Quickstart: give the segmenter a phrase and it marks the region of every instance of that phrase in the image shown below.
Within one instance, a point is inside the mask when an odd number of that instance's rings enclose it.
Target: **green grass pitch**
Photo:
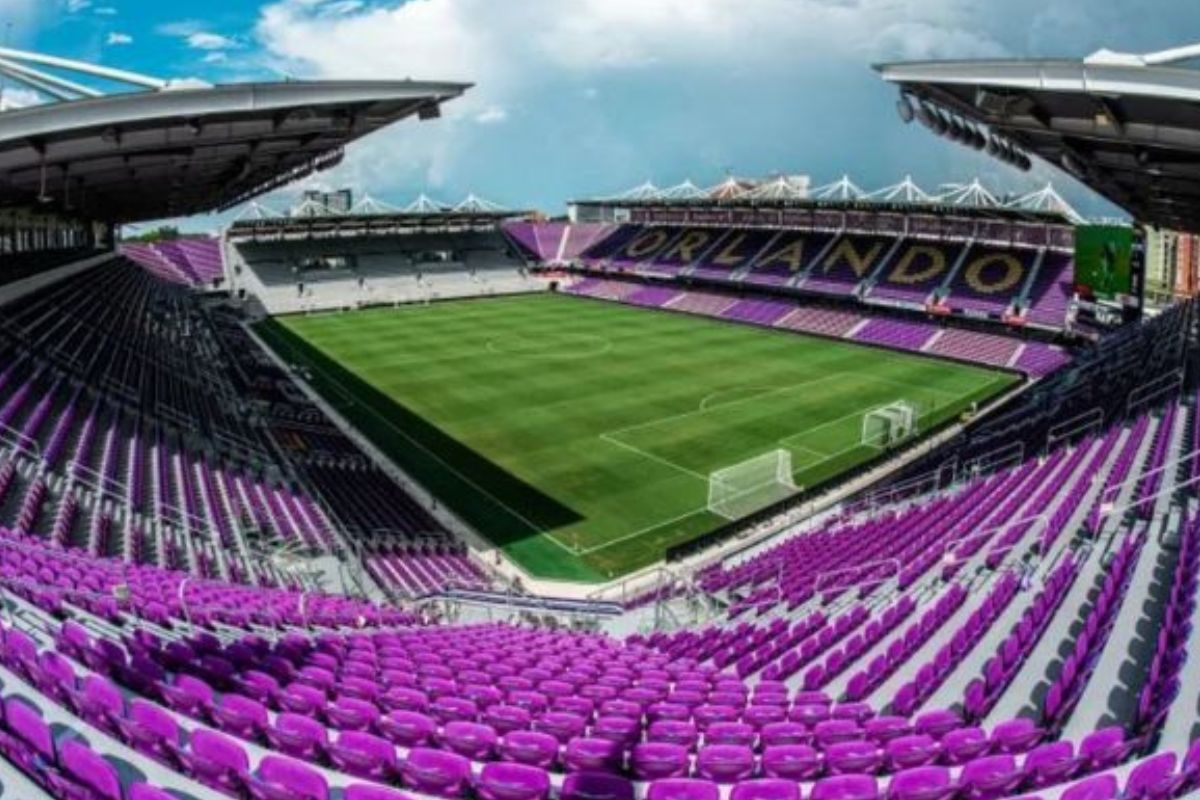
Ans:
[[[781,447],[792,451],[797,486],[814,487],[879,453],[860,444],[863,413],[902,398],[923,408],[923,428],[946,420],[1017,381],[1010,374],[841,342],[580,298],[543,294],[278,318],[259,324],[258,331],[288,362],[308,367],[313,387],[415,479],[532,574],[550,578],[599,582],[661,560],[665,550],[725,523],[706,510],[708,473]]]

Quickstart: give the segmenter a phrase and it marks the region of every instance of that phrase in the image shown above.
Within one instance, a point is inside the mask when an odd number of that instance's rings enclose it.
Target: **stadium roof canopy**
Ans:
[[[1200,233],[1200,70],[1170,65],[1200,57],[1200,45],[1145,55],[1122,54],[1103,50],[1081,61],[1057,60],[1012,61],[994,60],[893,63],[876,66],[884,79],[899,86],[902,96],[898,109],[905,121],[915,118],[939,134],[988,152],[1020,167],[1029,167],[1022,150],[1059,166],[1133,215],[1139,222]]]
[[[0,111],[0,206],[36,207],[114,223],[129,223],[226,209],[311,173],[337,164],[349,142],[409,116],[429,119],[440,115],[440,104],[461,95],[470,84],[410,81],[296,81],[209,86],[198,81],[168,82],[51,57],[0,49],[0,72],[48,95],[54,102]],[[138,91],[125,91],[106,95],[23,64],[30,62],[84,72],[95,78],[136,85]]]

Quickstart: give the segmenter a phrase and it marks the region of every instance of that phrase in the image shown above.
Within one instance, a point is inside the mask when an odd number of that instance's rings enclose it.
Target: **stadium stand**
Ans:
[[[211,237],[197,237],[143,244],[128,243],[121,247],[121,253],[161,278],[193,286],[206,286],[222,279],[224,272],[224,266],[219,240]]]
[[[577,259],[559,258],[588,270],[631,272],[668,277],[734,283],[742,287],[785,287],[801,292],[839,297],[868,304],[934,307],[975,317],[999,320],[1013,315],[1035,325],[1053,329],[1063,329],[1072,295],[1070,254],[1059,250],[1013,245],[1007,248],[964,241],[809,232],[744,229],[678,229],[625,225],[614,229],[582,252]],[[522,237],[532,237],[538,226],[521,222]]]
[[[420,530],[437,524],[364,460],[254,345],[235,310],[116,260],[78,279],[92,292],[111,287],[113,313],[92,315],[59,286],[33,299],[6,327],[8,368],[0,375],[0,417],[6,419],[0,549],[4,591],[15,612],[0,631],[0,678],[6,691],[0,752],[52,796],[157,797],[145,782],[204,797],[208,791],[259,797],[388,797],[389,785],[420,795],[519,798],[715,797],[721,786],[740,796],[772,787],[784,797],[926,797],[965,794],[1090,797],[1142,785],[1176,797],[1200,780],[1180,673],[1194,615],[1196,516],[1167,513],[1179,494],[1163,473],[1196,470],[1196,398],[1176,381],[1138,406],[1113,402],[1101,425],[1051,443],[1045,455],[968,473],[951,488],[811,523],[700,573],[701,588],[729,609],[705,627],[626,637],[503,624],[419,624],[408,612],[282,586],[289,574],[251,576],[221,556],[248,517],[321,548],[334,546],[332,508],[342,532],[357,530],[369,574],[412,597],[448,585],[487,585],[483,572],[434,529],[400,547],[381,528]],[[665,285],[583,277],[570,291],[760,325],[810,330],[1006,365],[1046,357],[1027,342],[982,332]],[[1136,388],[1194,358],[1195,308],[1187,304],[1089,348],[1023,403],[1050,416],[995,421],[1007,438],[1048,430],[1082,384]],[[113,519],[158,511],[159,531],[196,524],[196,530],[158,546],[162,559],[132,558],[113,546],[85,547],[72,517],[96,507],[86,493],[47,511],[79,451],[99,475],[143,475],[140,488],[106,498]],[[259,445],[192,453],[177,416]],[[1160,643],[1142,657],[1150,668],[1107,700],[1133,635]],[[57,359],[49,344],[84,324],[104,358]],[[135,370],[111,367],[115,339],[158,336]],[[258,409],[258,417],[238,428],[220,414],[223,392]],[[1164,594],[1151,578],[1161,563],[1180,579]],[[159,370],[206,387],[176,392]],[[1150,519],[1174,526],[1175,537],[1151,536]],[[259,469],[236,465],[235,454],[253,451]],[[1144,602],[1163,610],[1138,630]],[[179,354],[198,350],[207,358],[189,367]],[[296,484],[274,483],[268,474],[303,476]],[[222,545],[194,551],[196,534]]]
[[[400,236],[363,236],[324,242],[261,240],[251,237],[231,238],[232,269],[238,277],[236,285],[254,295],[271,314],[410,302],[427,302],[446,297],[483,296],[531,291],[541,287],[529,275],[511,236],[507,237],[494,228],[483,232],[446,235],[416,233]]]
[[[668,284],[641,284],[628,279],[620,280],[583,277],[564,288],[569,293],[620,302],[716,317],[733,321],[853,340],[889,348],[928,353],[968,362],[1015,369],[1031,376],[1040,377],[1053,372],[1070,360],[1069,351],[1056,345],[980,331],[941,327],[931,322],[870,316],[846,310],[806,306],[793,299],[760,297],[742,298],[713,291],[688,290]]]
[[[1182,456],[1195,435],[1193,398],[1176,394],[1125,421],[933,496],[857,513],[792,534],[769,549],[716,564],[701,577],[707,592],[730,599],[728,617],[704,628],[615,639],[599,634],[538,630],[504,624],[411,626],[411,616],[332,598],[301,605],[296,594],[197,581],[173,600],[180,574],[73,556],[28,538],[0,551],[7,589],[19,613],[0,638],[0,673],[7,691],[1,752],[49,792],[133,792],[132,780],[115,768],[116,757],[171,787],[267,797],[385,797],[388,784],[422,795],[540,798],[716,796],[722,786],[741,796],[771,788],[782,797],[923,797],[973,793],[999,797],[1031,792],[1053,797],[1182,796],[1200,781],[1196,748],[1188,746],[1193,697],[1171,687],[1191,630],[1181,620],[1194,615],[1196,516],[1173,517],[1179,545],[1150,534],[1140,514],[1110,511],[1094,529],[1082,524],[1108,486],[1135,510],[1148,502],[1163,511],[1173,496],[1146,487],[1160,465],[1196,467]],[[1126,701],[1106,706],[1108,668],[1126,662],[1144,602],[1163,606],[1144,635],[1159,643],[1146,657],[1161,666],[1120,689]],[[1181,578],[1164,595],[1151,579],[1159,563]],[[125,601],[104,591],[113,581],[129,581]],[[1164,324],[1195,325],[1189,308]],[[197,626],[204,619],[222,621],[218,633]],[[295,627],[332,627],[326,634],[300,633]],[[272,639],[261,635],[262,626],[290,632]],[[135,627],[118,636],[117,620]]]
[[[229,312],[209,312],[186,288],[118,259],[22,300],[3,320],[4,369],[0,374],[0,439],[12,450],[0,473],[0,522],[22,532],[43,531],[52,542],[134,562],[187,570],[209,577],[276,580],[269,562],[253,555],[261,543],[273,540],[316,553],[334,553],[344,546],[331,531],[349,532],[359,546],[397,559],[408,553],[434,565],[416,568],[421,581],[394,580],[384,587],[415,595],[449,584],[486,583],[440,526],[372,464],[307,402],[279,395],[278,385],[291,383],[285,376],[264,371],[263,356]],[[261,415],[254,388],[259,387],[271,412]],[[234,353],[251,360],[241,371]]]

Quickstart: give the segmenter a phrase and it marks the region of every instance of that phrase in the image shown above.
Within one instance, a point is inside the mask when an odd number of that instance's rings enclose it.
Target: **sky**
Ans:
[[[847,173],[865,189],[889,185],[909,174],[927,189],[977,176],[1001,193],[1029,190],[1050,179],[1086,214],[1108,214],[1113,210],[1043,163],[1027,175],[897,119],[894,92],[869,67],[879,61],[930,58],[1083,56],[1101,47],[1138,53],[1200,40],[1196,0],[248,0],[0,0],[0,31],[10,45],[171,78],[195,77],[211,82],[295,78],[403,78],[470,81],[474,88],[446,105],[439,121],[408,121],[358,142],[340,167],[319,177],[323,188],[347,187],[399,205],[422,193],[453,203],[471,192],[506,206],[561,213],[569,199],[610,195],[650,179],[661,187],[689,179],[704,187],[728,175],[809,174],[816,186]],[[285,207],[289,198],[270,198],[266,203]]]

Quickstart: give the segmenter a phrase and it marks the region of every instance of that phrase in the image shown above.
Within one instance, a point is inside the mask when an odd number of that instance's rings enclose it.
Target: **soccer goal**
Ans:
[[[910,437],[918,431],[919,414],[915,405],[907,401],[897,401],[886,406],[866,412],[863,417],[861,439],[863,445],[878,448],[887,448]]]
[[[758,511],[795,493],[797,488],[793,480],[791,451],[779,449],[709,473],[708,511],[730,520],[738,519]]]

